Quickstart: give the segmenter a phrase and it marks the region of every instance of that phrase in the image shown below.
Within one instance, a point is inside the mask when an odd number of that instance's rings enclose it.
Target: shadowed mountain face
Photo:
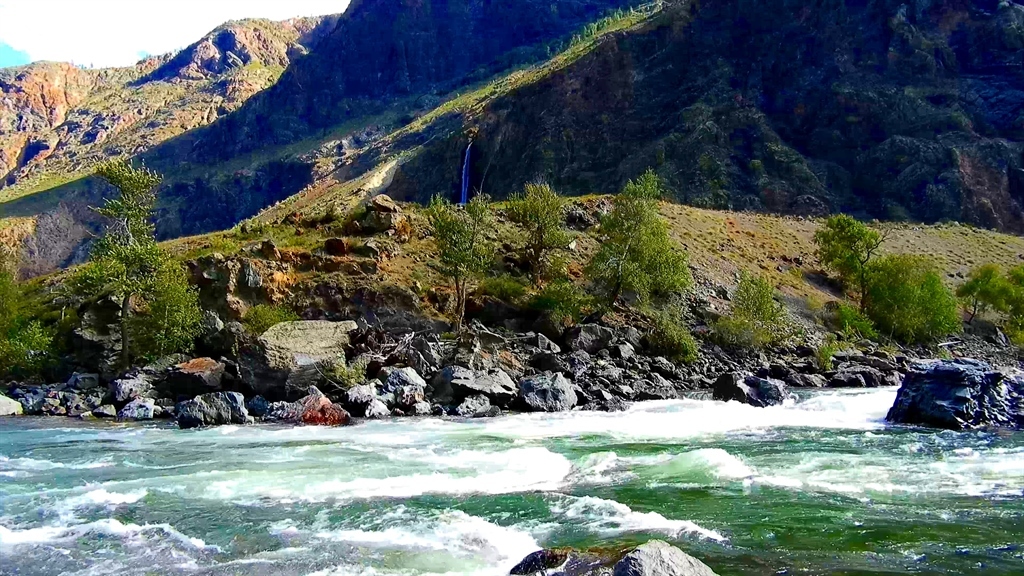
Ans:
[[[1021,56],[1024,45],[1024,6],[1007,2],[852,0],[707,0],[675,3],[640,31],[620,34],[568,68],[496,100],[469,121],[473,132],[473,186],[500,197],[532,180],[545,179],[567,193],[614,192],[628,179],[653,166],[679,200],[699,205],[804,214],[846,210],[888,219],[955,220],[1016,232],[1024,232],[1024,178],[1021,139],[1024,134],[1024,79]],[[466,136],[457,136],[432,145],[401,169],[390,192],[397,196],[422,200],[439,190],[457,190]]]

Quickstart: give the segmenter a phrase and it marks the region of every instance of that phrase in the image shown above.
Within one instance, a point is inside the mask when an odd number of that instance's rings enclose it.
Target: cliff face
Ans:
[[[534,179],[545,179],[567,193],[612,192],[650,166],[656,169],[679,200],[697,205],[808,214],[846,210],[886,219],[957,220],[1009,231],[1024,232],[1024,166],[1020,141],[1024,135],[1024,6],[1009,2],[950,0],[817,0],[707,0],[674,3],[642,30],[620,34],[568,68],[493,101],[466,121],[466,132],[474,133],[472,186],[502,197]],[[391,195],[422,200],[439,190],[457,190],[467,137],[459,134],[429,146],[396,176]]]

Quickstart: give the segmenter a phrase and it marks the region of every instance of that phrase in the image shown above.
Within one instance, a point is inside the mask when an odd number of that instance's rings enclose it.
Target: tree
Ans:
[[[567,201],[546,184],[527,184],[523,192],[515,194],[509,199],[507,212],[509,220],[521,227],[525,233],[525,248],[530,260],[532,278],[535,283],[539,282],[546,264],[546,256],[553,250],[565,249],[570,240],[569,234],[564,228],[564,208]]]
[[[53,342],[53,333],[40,323],[31,319],[25,308],[25,296],[16,281],[15,273],[16,267],[14,257],[0,247],[0,376],[26,377],[38,375],[50,359]]]
[[[775,288],[764,278],[743,272],[732,300],[732,312],[730,316],[719,318],[714,325],[715,335],[721,343],[732,347],[747,348],[761,348],[780,344],[792,338],[797,332],[796,328],[790,320],[783,304],[775,299],[776,293]]]
[[[177,346],[185,345],[186,335],[196,332],[199,322],[198,301],[183,293],[189,291],[182,268],[158,247],[155,237],[155,228],[150,221],[156,199],[153,191],[161,180],[160,176],[144,168],[136,169],[127,160],[117,159],[100,165],[95,173],[119,190],[119,195],[106,201],[103,207],[93,209],[107,219],[105,234],[94,244],[89,262],[77,270],[71,279],[72,288],[80,294],[91,297],[109,293],[121,301],[121,348],[122,364],[126,369],[130,364],[133,303],[136,299],[140,309],[156,309],[158,314],[151,326],[165,335],[155,336],[155,350],[165,350],[172,341]],[[146,323],[134,321],[136,333]],[[172,308],[161,309],[166,305]]]
[[[922,343],[957,332],[962,328],[957,299],[951,290],[943,284],[941,277],[930,260],[924,257],[904,254],[883,256],[870,265],[868,276],[865,312],[880,332],[901,341],[911,343]]]
[[[685,290],[691,283],[687,254],[670,239],[667,222],[662,218],[658,209],[658,201],[662,195],[661,183],[653,171],[649,170],[637,180],[628,182],[620,194],[613,199],[613,209],[601,222],[601,246],[588,266],[588,274],[599,291],[605,296],[608,305],[612,305],[625,290],[633,291],[639,299],[645,300],[655,293],[668,293]]]
[[[427,209],[428,222],[439,251],[440,271],[451,280],[456,294],[456,317],[457,331],[461,332],[464,319],[466,301],[471,282],[487,270],[494,257],[493,248],[485,233],[492,228],[493,219],[487,196],[478,195],[463,207],[456,206],[442,197],[435,197]]]
[[[999,266],[995,264],[985,264],[974,268],[969,272],[968,279],[957,290],[956,295],[963,300],[969,315],[968,323],[972,323],[978,314],[983,314],[990,310],[1002,310],[1006,309],[1012,287],[1003,275]]]
[[[823,265],[834,270],[845,284],[856,286],[860,299],[860,307],[862,311],[866,308],[865,296],[868,291],[868,272],[870,263],[889,233],[875,230],[847,215],[841,214],[829,217],[824,225],[815,234],[814,239],[818,248],[817,255]]]

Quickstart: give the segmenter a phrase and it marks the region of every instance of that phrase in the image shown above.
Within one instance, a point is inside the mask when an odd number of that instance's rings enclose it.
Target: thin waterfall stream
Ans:
[[[461,187],[461,196],[460,203],[464,205],[469,202],[470,180],[470,168],[471,150],[473,142],[471,139],[466,148],[462,172]]]

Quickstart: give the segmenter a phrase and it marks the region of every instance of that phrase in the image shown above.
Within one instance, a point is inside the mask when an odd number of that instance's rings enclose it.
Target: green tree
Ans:
[[[157,328],[164,336],[153,336],[154,347],[164,350],[171,341],[184,345],[185,335],[197,329],[199,315],[197,301],[181,292],[189,290],[184,284],[184,273],[156,243],[154,227],[150,220],[156,200],[154,190],[161,180],[160,176],[144,168],[136,169],[127,160],[117,159],[100,165],[95,173],[119,190],[119,195],[107,200],[103,206],[93,209],[107,219],[105,233],[94,245],[88,263],[78,269],[71,279],[71,287],[82,296],[93,297],[103,294],[113,295],[121,301],[121,354],[123,367],[130,366],[133,302],[142,310],[155,306]],[[167,306],[174,300],[173,309],[161,309],[161,293]],[[135,322],[136,332],[146,322]],[[173,325],[159,325],[164,322],[177,323]]]
[[[16,280],[16,263],[12,255],[0,249],[0,376],[11,377],[29,377],[38,375],[52,357],[53,336],[52,331],[43,326],[40,322],[31,319],[26,308],[24,295]]]
[[[877,259],[870,267],[865,312],[880,332],[900,341],[912,343],[925,342],[958,332],[962,327],[957,298],[951,290],[943,284],[941,277],[929,259],[913,255],[889,255]]]
[[[523,192],[514,194],[508,201],[507,215],[510,221],[518,225],[525,234],[525,249],[530,261],[532,279],[538,283],[546,267],[546,258],[552,251],[566,248],[571,237],[564,227],[564,208],[567,201],[546,184],[531,184],[526,185]]]
[[[720,318],[713,326],[716,337],[725,345],[743,348],[760,348],[781,344],[798,334],[796,328],[790,320],[783,304],[776,300],[776,292],[772,284],[763,278],[743,272],[732,300],[732,312],[730,316]]]
[[[428,222],[439,251],[440,271],[451,280],[456,294],[456,326],[458,333],[462,330],[467,296],[472,282],[488,269],[494,257],[493,247],[485,233],[493,227],[493,217],[488,198],[481,194],[462,207],[456,206],[444,198],[435,196],[427,210]]]
[[[612,305],[624,291],[632,291],[642,300],[648,299],[652,293],[670,293],[687,289],[691,282],[687,254],[672,241],[668,233],[668,224],[658,211],[658,202],[662,195],[661,183],[653,171],[649,170],[637,180],[628,182],[622,192],[613,199],[613,209],[601,222],[601,246],[588,266],[587,272],[599,292],[603,294],[608,305]]]
[[[977,314],[984,314],[990,310],[1006,310],[1012,287],[1003,274],[1001,268],[995,264],[985,264],[974,268],[969,272],[968,279],[956,290],[956,295],[963,300],[969,318],[968,322],[972,324]]]
[[[863,311],[866,306],[865,296],[867,292],[869,278],[869,267],[878,250],[887,237],[887,232],[880,232],[845,214],[828,217],[825,223],[815,234],[814,239],[817,246],[817,255],[823,265],[833,270],[847,286],[856,286],[860,300],[860,306]]]
[[[129,326],[131,337],[136,344],[136,351],[138,355],[151,359],[162,357],[174,353],[191,351],[195,340],[202,332],[202,313],[199,303],[198,290],[189,284],[184,267],[172,261],[168,261],[158,270],[155,288],[142,303],[142,310],[137,314],[132,316]]]

